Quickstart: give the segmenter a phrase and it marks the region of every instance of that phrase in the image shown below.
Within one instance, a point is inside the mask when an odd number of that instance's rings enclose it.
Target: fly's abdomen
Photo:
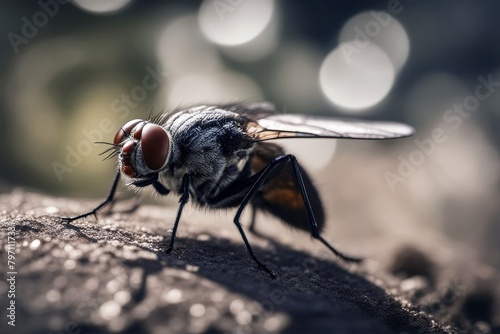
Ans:
[[[253,202],[256,207],[272,214],[292,226],[310,232],[310,226],[309,219],[303,198],[293,170],[291,163],[288,163],[270,174],[267,180],[256,195]],[[259,143],[256,147],[253,157],[252,164],[253,169],[257,171],[265,167],[275,158],[285,153],[280,146],[270,143]],[[323,207],[319,195],[310,178],[304,170],[300,167],[302,176],[307,193],[318,228],[321,231],[324,225],[325,216]]]

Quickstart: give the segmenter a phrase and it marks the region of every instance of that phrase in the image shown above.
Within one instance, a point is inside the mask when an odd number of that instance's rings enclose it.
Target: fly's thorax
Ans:
[[[117,133],[114,140],[114,144],[120,147],[120,152],[118,161],[120,170],[124,175],[130,178],[140,178],[155,173],[159,172],[166,167],[171,149],[171,143],[170,136],[166,130],[159,125],[136,119],[125,124]]]
[[[218,180],[221,176],[227,164],[227,158],[223,153],[220,143],[214,137],[210,137],[213,131],[206,131],[205,133],[194,135],[188,140],[175,140],[172,150],[172,173],[174,178],[182,177],[182,173],[189,173],[192,177],[192,182],[196,183],[200,178],[200,182],[205,182],[211,179]]]
[[[185,173],[189,173],[193,201],[203,205],[205,199],[215,196],[231,182],[237,178],[248,158],[248,152],[251,144],[246,134],[238,122],[238,115],[232,112],[211,107],[204,106],[180,111],[172,115],[166,122],[164,126],[167,132],[171,134],[173,144],[168,166],[162,174],[166,179],[165,184],[176,190]]]
[[[248,146],[248,139],[243,130],[235,120],[237,116],[235,113],[210,107],[203,106],[178,112],[168,119],[164,128],[172,135],[173,147],[172,168],[180,169],[186,168],[191,175],[217,180],[221,178],[224,171],[229,163],[238,151]]]

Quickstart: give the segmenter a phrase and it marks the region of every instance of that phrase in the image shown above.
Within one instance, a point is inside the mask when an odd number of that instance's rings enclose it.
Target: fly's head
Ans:
[[[131,178],[139,178],[159,172],[166,165],[170,149],[170,138],[164,128],[159,125],[140,119],[135,119],[126,123],[116,134],[114,140],[114,145],[120,148],[119,161],[120,170],[125,175]]]

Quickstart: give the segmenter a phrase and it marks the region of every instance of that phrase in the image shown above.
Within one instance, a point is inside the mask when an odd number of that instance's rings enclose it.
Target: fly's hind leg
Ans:
[[[256,205],[252,203],[251,206],[251,221],[248,227],[248,231],[257,237],[265,239],[271,242],[273,242],[273,240],[264,234],[259,231],[255,228],[256,223],[256,219],[257,211],[258,210]]]
[[[284,156],[292,163],[295,176],[300,187],[301,192],[303,200],[305,204],[309,220],[311,231],[312,237],[318,240],[333,253],[340,258],[345,261],[350,262],[361,262],[363,259],[345,255],[336,249],[325,240],[320,234],[309,199],[307,193],[306,189],[299,166],[295,156],[291,155]],[[276,158],[273,162],[278,159],[280,158]]]
[[[251,206],[251,221],[249,226],[248,229],[252,234],[258,234],[255,228],[255,224],[257,209],[255,205],[253,203]]]
[[[287,163],[292,163],[294,175],[299,185],[302,197],[307,211],[312,237],[318,240],[332,252],[337,256],[347,262],[360,262],[362,259],[351,257],[344,254],[337,250],[324,239],[320,234],[318,226],[316,222],[310,201],[308,197],[306,189],[298,163],[294,155],[284,155],[276,158],[263,170],[258,178],[254,183],[241,203],[234,218],[234,222],[238,229],[243,239],[248,252],[252,259],[257,263],[259,267],[270,273],[271,277],[275,277],[275,274],[257,259],[244,233],[239,220],[244,209],[258,190],[266,181],[275,169]]]

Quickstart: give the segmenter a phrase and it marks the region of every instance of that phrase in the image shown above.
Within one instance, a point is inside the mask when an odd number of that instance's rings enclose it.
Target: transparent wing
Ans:
[[[410,136],[414,134],[414,130],[411,126],[401,123],[394,122],[341,119],[290,114],[278,115],[262,115],[264,117],[253,120],[247,123],[247,131],[251,136],[260,141],[281,138],[289,138],[293,137],[308,138],[334,138],[357,139],[366,139],[375,140],[399,138]]]

